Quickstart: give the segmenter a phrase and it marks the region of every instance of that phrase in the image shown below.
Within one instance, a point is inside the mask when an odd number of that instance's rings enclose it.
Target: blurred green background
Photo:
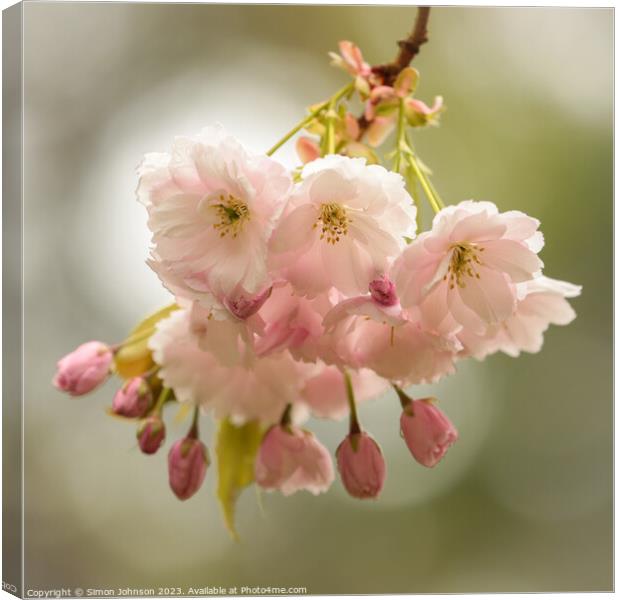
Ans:
[[[264,515],[252,489],[244,492],[237,511],[242,543],[233,543],[225,531],[214,496],[215,471],[210,471],[204,489],[184,504],[168,490],[165,460],[168,443],[184,433],[185,425],[171,425],[166,449],[153,457],[142,456],[135,445],[133,427],[104,415],[116,387],[112,382],[90,397],[70,399],[50,386],[56,360],[86,339],[121,340],[136,320],[169,300],[145,262],[149,237],[144,210],[134,200],[135,168],[144,152],[166,150],[174,134],[190,134],[217,120],[257,151],[268,147],[302,117],[306,105],[323,99],[346,82],[345,74],[328,66],[327,54],[341,38],[358,42],[371,64],[390,60],[415,19],[415,7],[242,6],[28,2],[24,7],[25,53],[25,426],[26,588],[97,587],[305,586],[313,594],[610,590],[612,585],[612,89],[613,10],[609,9],[515,8],[432,8],[429,42],[414,62],[422,74],[417,96],[428,102],[441,93],[448,107],[440,128],[421,132],[414,138],[424,161],[433,166],[437,186],[448,203],[468,198],[493,200],[502,210],[521,209],[541,219],[547,245],[542,253],[547,275],[584,285],[583,296],[573,302],[579,317],[570,327],[550,329],[540,355],[463,362],[454,376],[431,388],[459,429],[461,440],[436,469],[426,470],[413,461],[398,434],[399,405],[393,395],[361,407],[363,422],[382,444],[388,461],[388,478],[382,499],[367,504],[348,498],[338,481],[323,497],[263,495]],[[314,421],[309,424],[333,451],[343,436],[346,424]],[[295,159],[292,146],[275,155],[292,166]]]

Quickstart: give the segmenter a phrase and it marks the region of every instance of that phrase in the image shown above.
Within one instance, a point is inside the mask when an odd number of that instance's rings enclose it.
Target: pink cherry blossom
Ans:
[[[306,490],[316,495],[326,491],[334,480],[334,470],[329,452],[316,438],[311,432],[292,426],[275,425],[267,432],[261,444],[255,463],[255,478],[258,485],[267,490],[278,490],[286,496],[290,495],[300,490]]]
[[[209,462],[207,449],[201,441],[190,436],[175,442],[169,451],[168,460],[169,484],[175,495],[181,500],[186,500],[193,496],[201,486],[204,480]]]
[[[329,52],[333,65],[344,69],[354,76],[367,77],[371,75],[371,67],[363,58],[362,53],[359,47],[350,41],[343,40],[339,42],[339,46],[340,54]]]
[[[92,391],[106,380],[109,375],[113,357],[112,351],[107,345],[97,341],[91,341],[81,345],[72,352],[60,359],[57,364],[57,372],[52,383],[59,389],[74,396],[84,395]]]
[[[543,344],[543,335],[550,325],[568,325],[577,315],[566,299],[581,295],[581,286],[541,276],[529,281],[517,285],[517,306],[515,312],[507,320],[491,329],[483,336],[477,336],[468,330],[457,334],[464,347],[464,353],[481,359],[494,352],[501,351],[515,358],[522,351],[533,353],[539,352]]]
[[[241,361],[246,351],[253,351],[256,334],[263,332],[264,322],[257,313],[270,297],[272,292],[272,286],[254,295],[245,293],[237,287],[228,295],[205,295],[202,301],[189,301],[181,296],[176,298],[179,306],[189,310],[190,326],[190,333],[202,350],[211,352],[224,364],[233,366]]]
[[[582,286],[541,276],[524,284],[525,290],[525,296],[518,302],[516,312],[503,324],[504,338],[500,348],[504,353],[517,357],[520,351],[535,353],[541,350],[543,342],[543,334],[550,324],[559,325],[568,325],[577,315],[566,299],[580,296]]]
[[[256,313],[244,319],[239,319],[233,316],[229,311],[218,308],[206,309],[197,302],[192,302],[188,311],[189,319],[189,334],[201,350],[212,353],[222,365],[233,366],[240,364],[246,355],[253,353],[254,347],[255,334],[263,329],[264,324],[262,320]]]
[[[338,467],[343,485],[351,496],[362,499],[377,498],[383,487],[386,475],[386,465],[380,448],[376,441],[365,432],[349,434],[339,446],[336,453]]]
[[[379,302],[371,294],[343,300],[325,316],[324,323],[328,345],[338,360],[329,359],[327,353],[323,358],[329,362],[356,369],[365,368],[375,371],[382,378],[408,384],[419,383],[431,383],[437,381],[443,376],[454,372],[454,361],[462,346],[453,334],[440,335],[433,331],[424,329],[419,322],[411,320],[410,315],[402,309],[399,302],[386,306],[384,296]]]
[[[260,358],[248,347],[239,342],[240,349],[238,362],[226,365],[212,352],[203,350],[191,333],[190,312],[186,309],[173,312],[167,319],[158,322],[157,330],[149,340],[154,359],[160,367],[159,376],[167,387],[172,388],[179,402],[202,406],[204,411],[210,411],[217,420],[228,417],[236,424],[242,424],[256,418],[268,424],[279,419],[286,405],[302,402],[300,395],[307,374],[303,366],[295,362],[287,351]],[[222,345],[230,344],[227,331],[217,331]],[[218,344],[218,338],[213,338],[213,343]]]
[[[288,349],[295,359],[311,362],[315,362],[319,355],[322,342],[323,327],[322,323],[324,315],[332,308],[333,304],[329,294],[322,294],[313,299],[309,299],[296,294],[290,284],[282,282],[274,285],[270,299],[260,310],[257,315],[261,320],[263,327],[257,336],[255,344],[257,355],[264,356]]]
[[[405,385],[436,382],[444,376],[454,373],[454,361],[461,346],[456,338],[447,338],[422,329],[418,323],[409,322],[399,326],[393,326],[360,316],[355,316],[350,319],[341,321],[331,333],[338,353],[344,365],[354,368],[370,368],[383,378]]]
[[[280,164],[265,156],[251,154],[219,127],[205,128],[197,137],[175,139],[170,154],[148,154],[139,169],[140,180],[137,192],[139,200],[147,207],[149,215],[148,223],[153,235],[152,258],[149,263],[172,293],[203,302],[210,292],[226,295],[239,288],[249,294],[255,294],[268,287],[269,281],[266,264],[268,239],[285,204],[291,185],[290,176]]]
[[[305,164],[317,159],[321,156],[321,151],[318,142],[314,139],[303,136],[298,138],[296,145],[296,150],[299,157],[303,164]]]
[[[536,254],[542,246],[542,236],[537,230],[539,224],[537,220],[517,211],[499,213],[495,205],[488,202],[465,201],[441,210],[434,218],[432,230],[421,235],[406,248],[395,264],[394,277],[401,303],[406,308],[418,305],[425,325],[435,330],[466,328],[479,335],[484,334],[489,326],[505,321],[515,311],[517,298],[515,284],[531,280],[540,273],[542,262]]]
[[[343,373],[337,366],[328,366],[318,362],[314,375],[310,375],[307,379],[301,393],[302,399],[316,417],[340,420],[349,414],[349,409]],[[357,371],[348,371],[351,377],[356,403],[360,403],[368,400],[377,398],[389,388],[389,383],[369,369],[361,369]]]
[[[331,155],[307,164],[303,171],[303,180],[292,195],[283,218],[274,232],[270,245],[272,254],[271,263],[298,293],[312,297],[333,287],[345,294],[353,295],[366,292],[370,281],[386,270],[390,261],[397,256],[405,244],[404,236],[413,237],[415,233],[415,209],[401,176],[376,165],[366,165],[363,159]]]
[[[433,404],[432,399],[413,400],[403,410],[400,421],[402,434],[409,449],[414,458],[422,465],[428,467],[434,467],[443,457],[451,445],[457,441],[458,434],[454,426],[443,412]]]

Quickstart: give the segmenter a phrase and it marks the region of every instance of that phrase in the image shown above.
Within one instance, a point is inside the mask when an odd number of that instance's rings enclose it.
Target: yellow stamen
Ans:
[[[215,211],[220,220],[219,223],[213,224],[213,228],[219,231],[220,237],[223,237],[230,233],[235,239],[242,230],[245,222],[250,220],[251,216],[248,207],[246,203],[229,194],[221,194],[218,196],[219,202],[211,206]]]
[[[455,285],[461,288],[466,287],[466,277],[480,279],[480,275],[476,272],[476,265],[483,265],[478,253],[484,251],[484,247],[479,246],[473,243],[459,243],[451,246],[452,253],[447,273],[443,279],[449,279],[449,289],[454,289]]]
[[[320,239],[324,239],[328,243],[334,244],[340,240],[341,236],[347,235],[348,231],[348,227],[352,220],[348,218],[346,210],[343,206],[337,203],[325,203],[320,206],[319,216],[313,228],[321,227],[321,232]]]

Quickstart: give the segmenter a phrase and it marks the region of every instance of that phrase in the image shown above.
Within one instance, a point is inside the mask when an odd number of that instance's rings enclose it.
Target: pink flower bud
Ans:
[[[436,96],[432,107],[430,107],[420,100],[413,98],[408,98],[405,103],[405,112],[408,123],[412,126],[416,126],[433,125],[437,124],[438,118],[443,109],[443,98],[440,96]]]
[[[195,494],[203,483],[209,461],[207,449],[200,440],[190,437],[186,437],[174,443],[168,456],[169,483],[172,490],[180,500],[186,500]]]
[[[374,117],[370,125],[366,131],[366,138],[369,145],[376,148],[382,144],[396,125],[396,121],[393,114],[390,116],[378,116]]]
[[[255,463],[255,477],[257,484],[268,490],[276,489],[289,496],[299,490],[305,489],[316,495],[327,490],[334,478],[333,466],[329,452],[316,438],[312,433],[290,425],[286,426],[277,425],[269,429],[262,441]]]
[[[390,279],[385,276],[373,280],[369,285],[369,290],[373,300],[382,306],[393,306],[399,303],[395,285]]]
[[[113,356],[112,350],[106,345],[97,341],[92,341],[81,345],[72,352],[61,359],[57,364],[57,373],[52,383],[60,390],[75,396],[83,395],[91,391],[104,382],[109,374]]]
[[[144,454],[154,454],[161,446],[165,438],[165,425],[162,419],[157,415],[153,415],[143,420],[137,430],[137,437],[140,448]]]
[[[371,72],[371,68],[369,64],[364,61],[360,48],[350,41],[344,40],[339,42],[339,47],[341,55],[344,60],[345,67],[351,74],[355,75],[368,76]]]
[[[413,400],[403,410],[401,417],[401,432],[412,455],[419,463],[427,467],[434,467],[445,454],[450,446],[458,439],[458,432],[445,414],[432,403],[431,399]]]
[[[258,312],[265,302],[270,297],[272,290],[271,286],[264,291],[254,296],[248,297],[241,295],[224,299],[224,304],[233,315],[239,319],[244,320]]]
[[[320,148],[316,141],[307,137],[299,137],[296,143],[296,150],[299,157],[303,164],[313,161],[321,156]]]
[[[383,487],[386,475],[386,465],[379,445],[365,432],[349,434],[339,446],[336,453],[338,467],[344,487],[351,496],[362,499],[378,497]]]
[[[347,112],[344,118],[344,126],[346,137],[350,140],[358,140],[360,133],[360,126],[358,121],[356,117],[351,113]]]
[[[113,401],[112,409],[115,414],[130,418],[135,418],[143,416],[151,407],[153,399],[151,390],[146,380],[142,377],[134,377],[126,382],[121,389],[116,392]]]

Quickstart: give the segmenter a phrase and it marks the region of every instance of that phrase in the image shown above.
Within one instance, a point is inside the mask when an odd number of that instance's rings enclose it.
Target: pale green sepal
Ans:
[[[114,357],[114,365],[115,371],[122,379],[127,379],[141,375],[149,370],[154,364],[151,353],[147,345],[150,337],[155,331],[155,325],[161,320],[167,317],[175,310],[180,308],[174,303],[163,308],[152,314],[142,321],[133,329],[128,337],[123,343]]]
[[[250,422],[240,426],[233,425],[228,418],[219,422],[217,435],[216,448],[218,475],[217,496],[221,506],[226,527],[233,538],[238,542],[239,538],[234,521],[236,501],[241,491],[254,481],[254,463],[257,452],[264,433],[263,428],[257,421]]]
[[[401,97],[405,97],[413,93],[416,89],[419,78],[419,73],[415,68],[407,67],[405,69],[401,70],[393,86],[397,94]]]

